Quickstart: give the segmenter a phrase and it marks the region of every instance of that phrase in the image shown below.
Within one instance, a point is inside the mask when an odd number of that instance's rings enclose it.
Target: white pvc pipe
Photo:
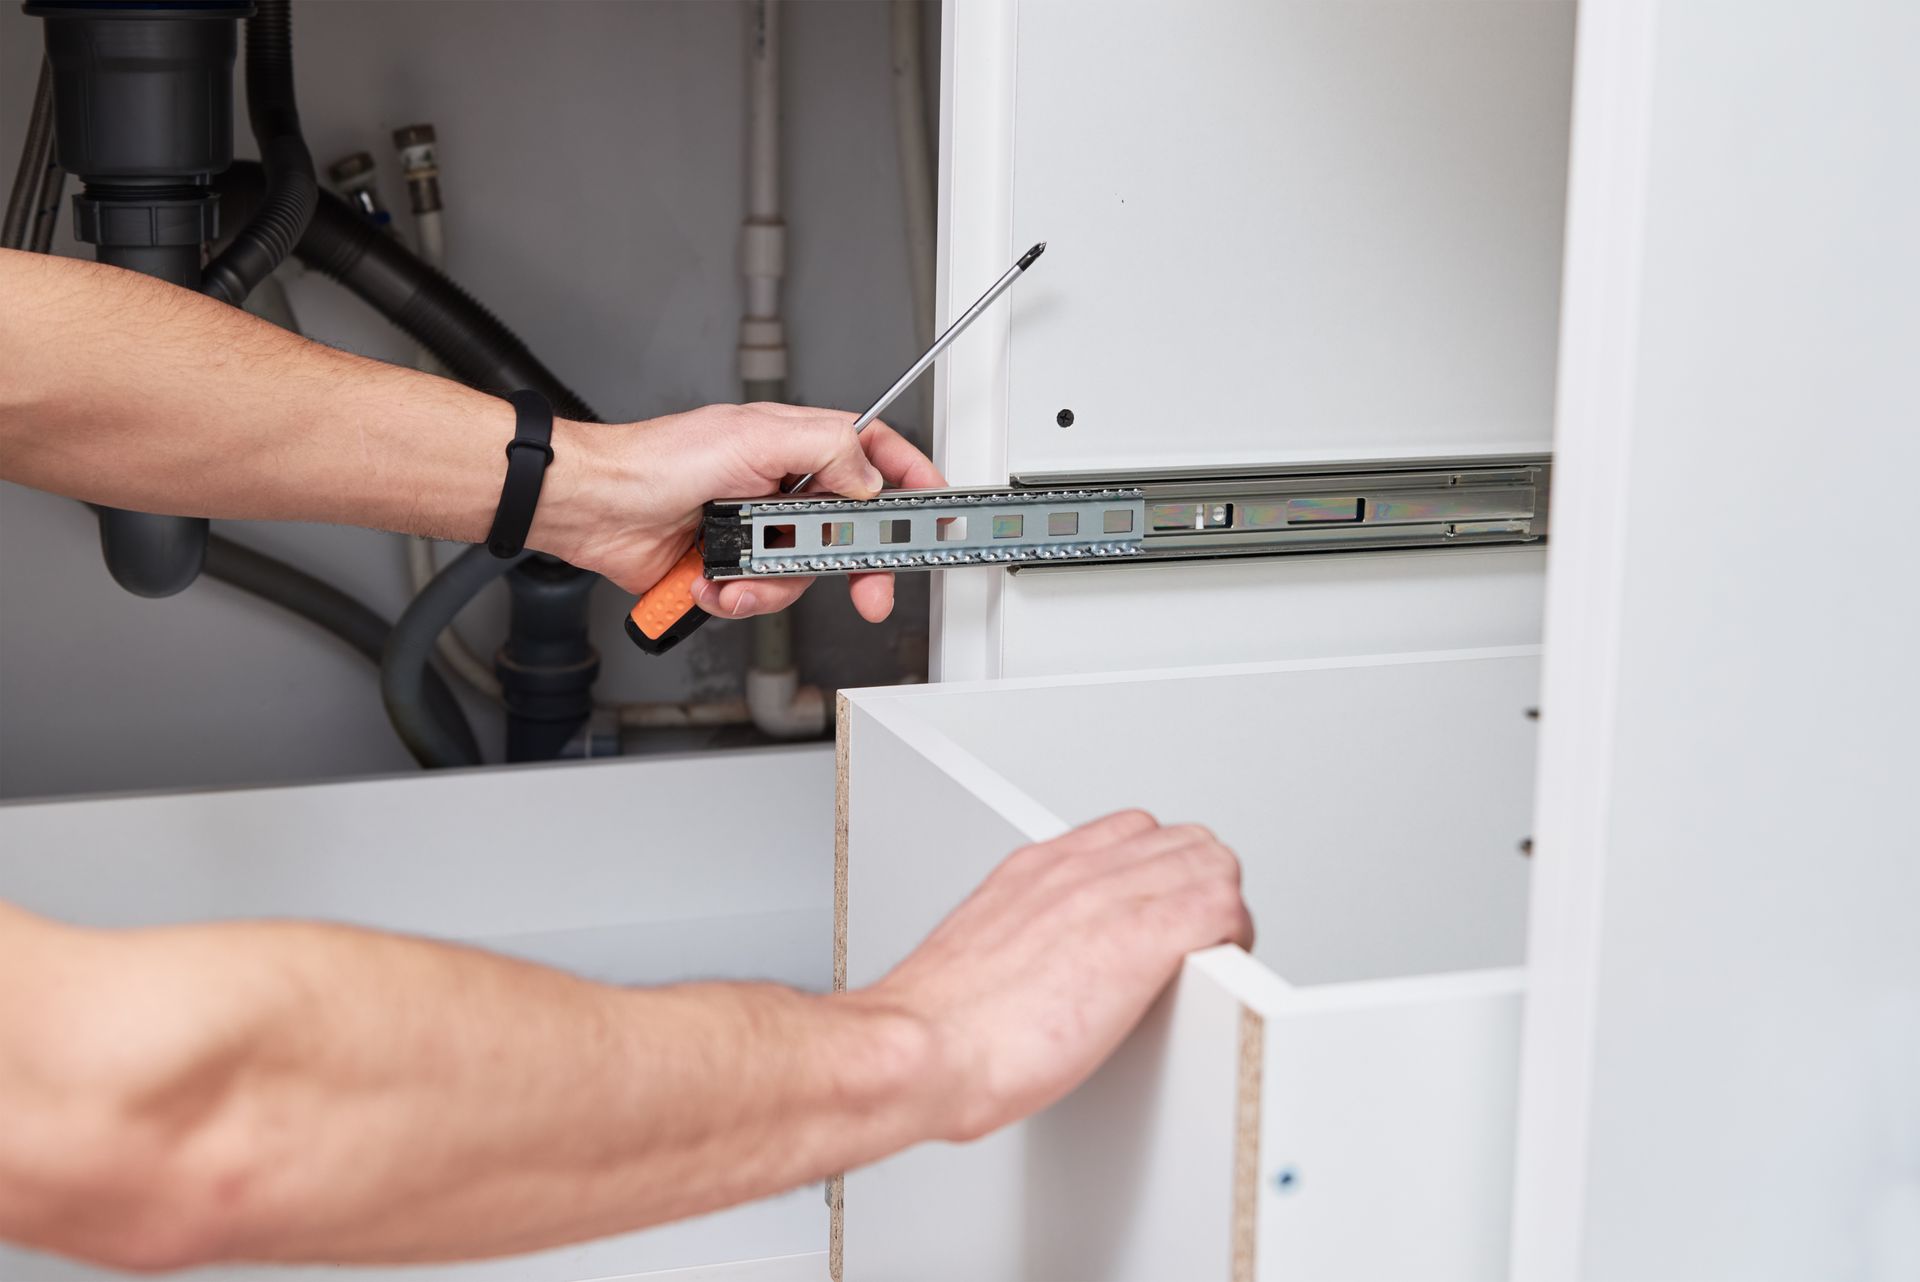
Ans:
[[[779,78],[781,9],[778,0],[755,0],[752,6],[748,73],[746,216],[741,230],[741,263],[745,284],[745,304],[738,349],[740,379],[748,384],[784,381],[787,373],[787,351],[780,305],[785,253],[785,225],[781,216],[780,189]]]
[[[745,306],[739,342],[739,372],[743,384],[778,385],[783,391],[787,373],[787,347],[780,309],[785,250],[785,225],[781,215],[779,102],[781,4],[776,0],[753,0],[748,67],[746,217],[742,229],[741,252]],[[779,739],[818,736],[827,726],[826,696],[816,687],[800,685],[792,654],[790,618],[781,614],[755,618],[755,653],[784,656],[782,666],[771,670],[751,667],[746,677],[746,703],[752,723],[763,733]]]
[[[917,348],[923,350],[931,344],[936,323],[935,280],[936,227],[934,166],[926,119],[923,0],[894,0],[890,8],[891,59],[896,140],[909,247],[909,270]]]
[[[778,0],[754,0],[748,79],[748,157],[747,220],[779,222],[779,29],[780,11]]]
[[[823,691],[817,686],[799,684],[796,670],[790,667],[777,672],[749,671],[746,680],[746,701],[753,725],[763,733],[780,738],[812,737],[821,733],[827,726],[827,702]]]

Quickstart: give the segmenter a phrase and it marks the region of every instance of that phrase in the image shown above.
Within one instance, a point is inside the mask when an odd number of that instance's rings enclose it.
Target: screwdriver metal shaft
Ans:
[[[855,435],[863,431],[933,364],[942,353],[1002,294],[1039,258],[1046,248],[1046,242],[1042,241],[1033,246],[964,313],[936,338],[931,347],[909,367],[879,399],[854,422]],[[797,480],[785,493],[798,494],[814,479],[814,473],[808,473]]]

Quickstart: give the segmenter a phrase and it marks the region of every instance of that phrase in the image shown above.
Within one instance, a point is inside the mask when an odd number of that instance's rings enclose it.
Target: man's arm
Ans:
[[[101,504],[173,515],[299,520],[359,525],[473,543],[482,542],[498,501],[515,417],[506,402],[451,381],[327,348],[204,297],[118,268],[0,249],[0,478]],[[850,413],[783,406],[712,406],[637,424],[603,425],[555,421],[554,451],[528,545],[604,574],[637,595],[653,584],[685,550],[707,499],[772,493],[783,476],[817,470],[823,488],[869,498],[883,483],[924,488],[942,483],[925,456],[880,423],[856,441]],[[798,596],[805,582],[702,583],[700,605],[730,618],[782,608]],[[851,585],[856,605],[868,618],[884,618],[893,601],[890,576],[868,575]]]
[[[76,931],[0,907],[0,1237],[124,1267],[163,1268],[223,1260],[424,1261],[538,1249],[698,1213],[816,1180],[925,1139],[971,1139],[1059,1099],[1114,1049],[1193,948],[1251,937],[1234,858],[1207,833],[1128,811],[1012,855],[908,960],[872,989],[828,997],[763,985],[709,984],[626,991],[463,948],[339,927],[247,924],[119,932]]]

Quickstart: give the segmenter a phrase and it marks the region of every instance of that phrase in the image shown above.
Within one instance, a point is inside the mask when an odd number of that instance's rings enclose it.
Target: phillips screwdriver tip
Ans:
[[[1031,248],[1018,261],[1017,266],[1023,271],[1032,265],[1034,261],[1038,259],[1047,247],[1047,242],[1043,241],[1037,243]]]

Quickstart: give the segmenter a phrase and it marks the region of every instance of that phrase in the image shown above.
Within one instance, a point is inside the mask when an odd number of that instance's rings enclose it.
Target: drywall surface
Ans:
[[[295,50],[303,123],[319,164],[360,149],[378,158],[386,201],[406,227],[406,196],[388,136],[394,127],[426,119],[438,127],[450,272],[503,318],[607,419],[633,419],[739,397],[734,354],[741,300],[736,248],[743,201],[746,5],[412,0],[295,3]],[[115,589],[100,563],[92,520],[68,501],[0,484],[0,797],[266,782],[412,768],[382,717],[371,667],[316,631],[222,585],[204,581],[171,601],[140,601]],[[863,1],[788,6],[784,28],[788,308],[793,399],[860,408],[912,358],[913,331],[890,92],[886,4]],[[803,676],[836,685],[888,681],[922,661],[925,584],[907,583],[893,624],[875,630],[859,622],[835,583],[814,593],[798,612]],[[735,692],[748,641],[745,625],[715,625],[664,660],[638,654],[619,630],[626,603],[603,586],[593,613],[605,697],[632,699]],[[402,553],[392,537],[357,530],[247,525],[224,531],[339,584],[392,618],[406,600]],[[324,342],[384,359],[411,361],[413,344],[329,280],[292,270],[288,290],[304,328]],[[40,57],[39,21],[0,6],[0,168],[13,173]],[[505,608],[498,588],[469,611],[468,636],[489,651],[499,638]],[[484,744],[497,753],[498,715],[474,705]],[[88,252],[63,227],[58,252]],[[914,397],[893,416],[916,428]],[[236,150],[254,154],[243,123]]]

